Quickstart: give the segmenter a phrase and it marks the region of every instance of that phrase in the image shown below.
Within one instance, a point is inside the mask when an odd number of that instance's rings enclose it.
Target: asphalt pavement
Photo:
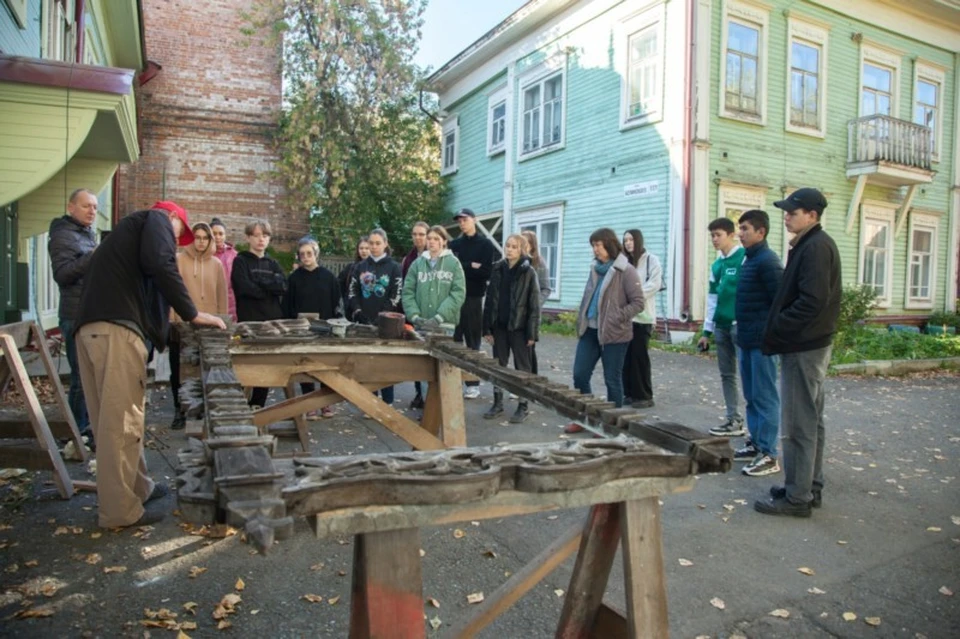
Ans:
[[[827,383],[827,462],[823,506],[808,519],[770,517],[753,512],[752,503],[783,475],[752,479],[738,473],[700,476],[692,492],[664,497],[662,523],[672,637],[959,637],[960,629],[960,377],[955,373],[930,373],[901,378],[830,377]],[[170,515],[151,530],[100,531],[96,527],[96,497],[83,493],[66,502],[57,498],[48,473],[30,473],[0,486],[0,635],[22,637],[176,637],[176,632],[145,626],[173,613],[188,637],[347,637],[352,538],[316,540],[300,520],[293,538],[277,543],[266,556],[258,555],[235,535],[220,539],[186,534],[174,512],[175,496],[164,501]],[[439,636],[449,624],[470,615],[469,594],[492,591],[571,526],[582,522],[586,511],[582,509],[422,529],[425,616],[440,622],[427,636]],[[654,350],[655,406],[648,415],[704,429],[719,422],[723,412],[715,359]],[[552,637],[574,562],[571,558],[479,636],[501,639]],[[481,399],[466,401],[468,443],[549,442],[562,437],[563,418],[535,404],[527,422],[518,426],[506,422],[514,403],[508,400],[505,418],[491,422],[480,418],[492,400],[490,384],[483,384]],[[409,449],[404,443],[350,407],[339,407],[335,417],[310,423],[314,453],[353,454]],[[153,388],[148,413],[148,463],[154,477],[173,483],[176,452],[186,442],[183,434],[168,429],[173,407],[166,387]],[[570,384],[575,340],[546,334],[538,347],[542,375]],[[623,606],[622,566],[617,557],[606,595],[614,606]],[[232,592],[241,598],[222,631],[213,615],[219,601]],[[397,386],[397,407],[405,407],[413,395],[412,383]],[[17,617],[17,612],[38,609],[48,617]],[[599,367],[594,379],[594,393],[604,392]],[[81,465],[70,464],[74,477],[87,477]],[[294,440],[283,440],[281,450],[294,450]]]

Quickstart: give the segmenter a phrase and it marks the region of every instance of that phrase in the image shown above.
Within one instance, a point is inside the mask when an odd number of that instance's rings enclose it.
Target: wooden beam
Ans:
[[[293,419],[297,432],[298,439],[301,445],[302,450],[306,452],[310,452],[309,439],[309,433],[306,422],[306,414],[302,411],[293,415]],[[287,400],[297,397],[295,384],[289,380],[285,387],[285,392]]]
[[[463,447],[467,445],[467,441],[461,375],[460,369],[445,361],[437,361],[437,388],[439,396],[443,432],[442,437],[445,444],[449,447]]]
[[[628,625],[625,615],[619,610],[604,601],[598,609],[594,624],[587,639],[627,639],[631,637],[628,633]]]
[[[389,430],[409,443],[417,450],[437,450],[446,448],[443,442],[423,429],[419,424],[411,420],[383,402],[358,382],[336,372],[322,372],[315,375],[321,382],[333,389],[363,412],[372,417]]]
[[[620,504],[606,503],[593,506],[590,511],[584,529],[577,558],[565,598],[556,634],[557,639],[570,639],[588,636],[594,625],[605,591],[620,539]]]
[[[68,425],[70,432],[69,437],[73,440],[81,462],[86,462],[88,456],[74,416],[70,407],[60,379],[59,372],[55,367],[47,343],[47,338],[36,323],[32,323],[32,333],[41,358],[42,363],[49,379],[54,388],[56,401],[60,409],[61,415]]]
[[[344,401],[343,397],[329,388],[323,387],[310,393],[293,397],[270,405],[262,409],[253,412],[254,425],[261,427],[290,418],[296,415],[326,407]],[[368,383],[363,386],[371,391],[378,390],[382,385]]]
[[[658,639],[669,637],[666,584],[663,560],[659,501],[657,497],[632,500],[619,504],[621,523],[623,530],[623,560],[629,636],[645,639]]]
[[[581,524],[572,527],[518,571],[511,576],[509,580],[497,589],[476,608],[470,618],[455,624],[442,635],[447,639],[475,636],[521,598],[574,553],[580,544],[581,536]]]
[[[421,426],[431,434],[439,437],[441,434],[442,421],[441,410],[441,394],[438,386],[435,384],[425,388],[427,393],[424,402],[423,415],[421,421]]]
[[[853,193],[850,200],[845,227],[845,231],[848,235],[852,232],[855,220],[857,219],[859,212],[860,204],[868,178],[867,174],[860,174],[857,178]]]
[[[14,418],[10,417],[4,418],[0,418],[0,440],[5,439],[16,439],[34,436],[33,426],[30,420],[24,416]],[[68,424],[65,420],[52,420],[48,419],[48,425],[55,439],[64,439],[71,436],[71,432]]]
[[[482,501],[439,505],[417,505],[373,506],[324,510],[316,505],[309,495],[302,499],[291,499],[290,491],[285,490],[283,495],[288,507],[288,514],[294,516],[316,515],[315,528],[318,537],[339,536],[394,529],[444,525],[465,521],[490,519],[588,506],[600,503],[616,503],[627,500],[692,490],[695,481],[693,476],[675,478],[649,477],[615,480],[593,487],[553,493],[528,493],[505,489]]]
[[[241,354],[232,356],[233,368],[240,383],[245,386],[283,387],[293,375],[315,372],[336,371],[360,382],[382,382],[386,385],[419,380],[430,382],[435,380],[436,372],[433,358],[428,355],[417,355],[403,354],[383,356],[360,354],[273,354]]]
[[[903,201],[897,212],[894,237],[899,237],[904,226],[917,190],[920,186],[917,184],[911,184],[908,189]]]
[[[418,529],[404,529],[355,536],[354,550],[349,639],[421,639],[426,636],[423,610],[422,585],[422,570],[420,558],[420,537]]]
[[[20,322],[0,325],[0,334],[7,335],[13,338],[13,342],[15,346],[14,350],[18,350],[25,347],[29,344],[30,336],[30,327],[35,322],[29,321]],[[6,353],[7,348],[4,344],[2,352]]]

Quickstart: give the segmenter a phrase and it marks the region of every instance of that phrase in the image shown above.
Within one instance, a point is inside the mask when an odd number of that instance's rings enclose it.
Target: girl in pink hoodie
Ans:
[[[238,253],[235,249],[234,246],[226,241],[226,229],[220,218],[213,218],[210,225],[215,244],[215,255],[223,265],[226,277],[228,298],[228,307],[230,315],[234,322],[237,322],[236,306],[236,302],[231,280],[233,263]]]

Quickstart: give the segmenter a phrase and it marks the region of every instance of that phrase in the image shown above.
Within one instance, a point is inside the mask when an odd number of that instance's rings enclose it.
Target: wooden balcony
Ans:
[[[932,168],[932,135],[929,127],[883,115],[872,115],[848,121],[848,143],[847,178],[866,176],[866,181],[889,187],[898,187],[931,183],[935,174]]]

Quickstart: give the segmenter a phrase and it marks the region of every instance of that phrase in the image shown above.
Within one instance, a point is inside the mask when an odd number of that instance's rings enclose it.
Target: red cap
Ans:
[[[189,224],[186,210],[181,207],[174,202],[170,201],[158,201],[150,208],[164,210],[175,213],[182,223],[183,229],[178,239],[179,246],[183,247],[192,244],[194,240],[194,234]]]

